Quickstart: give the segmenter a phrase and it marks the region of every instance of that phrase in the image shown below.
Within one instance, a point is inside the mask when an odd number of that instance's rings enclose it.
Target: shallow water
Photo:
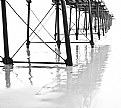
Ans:
[[[0,75],[0,90],[1,88],[0,97],[0,107],[3,108],[57,108],[86,108],[84,107],[92,108],[93,102],[95,98],[100,92],[102,85],[104,73],[108,63],[108,59],[110,54],[110,46],[108,45],[98,45],[93,49],[90,48],[90,45],[73,45],[73,51],[72,55],[75,56],[74,66],[72,67],[67,67],[64,65],[48,65],[22,64],[14,64],[13,69],[12,69],[8,66],[1,68]],[[74,52],[74,48],[75,46],[75,50]]]

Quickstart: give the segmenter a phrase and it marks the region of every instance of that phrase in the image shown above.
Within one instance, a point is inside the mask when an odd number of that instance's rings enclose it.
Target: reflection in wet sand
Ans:
[[[10,72],[11,69],[7,67],[5,70],[5,75],[6,87],[11,89],[1,91],[2,95],[0,92],[0,102],[1,100],[0,107],[3,108],[55,108],[91,108],[92,101],[101,85],[101,82],[104,70],[105,70],[108,57],[108,53],[110,48],[110,46],[98,46],[91,50],[88,46],[84,46],[84,58],[85,62],[80,60],[79,59],[81,55],[81,50],[82,52],[80,45],[76,46],[75,45],[76,57],[76,63],[77,65],[73,67],[69,67],[61,68],[57,65],[52,68],[43,68],[39,66],[41,68],[33,68],[32,64],[28,63],[30,65],[25,68],[16,68],[16,65],[12,70],[12,72]],[[30,60],[30,53],[29,51],[28,60],[29,62]],[[56,61],[59,61],[59,57],[55,56],[58,60]],[[18,103],[14,103],[18,101],[20,101]]]
[[[30,61],[31,63],[30,58],[30,51],[28,47],[27,49],[27,53],[28,59],[27,57],[28,61],[29,67],[28,65],[29,69],[29,73],[30,77],[29,78],[31,85],[33,85],[32,78],[33,77],[31,73],[31,65]]]
[[[94,95],[98,89],[101,85],[101,78],[103,75],[103,74],[108,56],[109,48],[109,46],[103,46],[99,47],[95,47],[97,48],[91,50],[90,54],[91,58],[89,62],[88,62],[84,65],[80,65],[80,68],[77,69],[77,71],[75,71],[74,67],[67,67],[65,71],[66,72],[60,72],[59,79],[57,77],[57,81],[60,82],[54,86],[49,88],[49,85],[43,89],[52,89],[45,95],[49,95],[45,98],[44,99],[44,95],[41,95],[41,90],[39,91],[38,96],[39,98],[39,94],[40,92],[40,97],[42,102],[49,102],[53,103],[59,106],[56,106],[56,108],[75,108],[79,106],[82,108],[91,108],[91,102]],[[53,97],[50,97],[51,96]]]
[[[4,68],[5,68],[4,72],[5,70],[5,74],[6,86],[8,88],[10,88],[11,85],[10,78],[11,66],[9,65],[5,65]]]

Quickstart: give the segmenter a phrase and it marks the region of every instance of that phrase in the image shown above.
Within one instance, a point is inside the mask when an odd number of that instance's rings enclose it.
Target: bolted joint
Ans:
[[[29,0],[25,0],[29,3],[33,2],[30,0]]]
[[[3,63],[7,65],[8,64],[13,64],[13,62],[12,58],[8,57],[4,57],[3,59]]]
[[[76,37],[76,40],[78,40],[78,37],[79,33],[77,33],[79,32],[75,33]]]
[[[30,42],[31,41],[27,41],[26,45],[27,47],[28,48],[29,48]]]
[[[66,59],[65,62],[66,66],[73,66],[73,64],[71,60],[70,59]]]
[[[94,48],[94,42],[92,41],[90,41],[91,48]]]
[[[58,47],[59,46],[61,45],[61,41],[59,40],[56,41]]]

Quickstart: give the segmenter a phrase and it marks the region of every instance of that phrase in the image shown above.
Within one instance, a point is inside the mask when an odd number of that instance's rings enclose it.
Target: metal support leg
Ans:
[[[92,18],[91,9],[91,5],[90,0],[88,0],[89,12],[89,17],[90,29],[91,41],[90,42],[92,49],[94,46],[93,36],[92,23]]]
[[[106,11],[104,14],[104,30],[106,34]]]
[[[60,35],[59,22],[59,0],[57,0],[56,7],[56,25],[57,35],[56,33],[57,37],[57,42],[56,40],[58,48],[60,50],[61,41],[60,40]]]
[[[7,25],[7,20],[6,11],[6,7],[5,0],[1,0],[1,3],[2,15],[3,29],[3,34],[4,48],[4,54],[3,63],[6,64],[13,64],[13,60],[9,57],[9,49],[8,38]]]
[[[87,11],[85,11],[85,26],[86,36],[87,38],[87,25],[88,27],[87,18]]]
[[[71,16],[72,11],[72,7],[70,5],[70,16],[69,27],[69,34],[70,36],[71,28],[71,24],[72,14]]]
[[[79,27],[80,23],[80,14],[81,10],[79,10],[78,22],[77,31],[78,29],[78,36],[79,34],[79,29],[80,25]]]
[[[83,32],[86,30],[85,27],[85,18],[84,16],[84,21]],[[85,10],[85,12],[86,12],[86,11]]]
[[[104,16],[102,16],[102,26],[103,36],[105,36],[104,25]]]
[[[99,13],[99,0],[98,0],[97,5],[97,15],[98,27],[98,38],[100,41],[100,26]]]
[[[66,11],[65,2],[64,0],[61,0],[62,11],[63,21],[64,31],[65,37],[65,41],[66,51],[67,57],[66,61],[65,61],[67,66],[72,66],[73,65],[72,61],[72,57],[71,50],[70,41],[68,29],[67,15]]]
[[[57,32],[56,27],[57,29],[56,18],[56,14],[55,16],[55,32],[54,36],[55,38],[54,37],[55,42],[57,38],[56,35],[57,37]]]
[[[105,33],[107,33],[108,24],[107,21],[108,23],[107,13],[105,15]]]
[[[26,42],[27,47],[28,49],[30,44],[29,37],[29,31],[30,19],[30,6],[31,0],[26,0],[28,4],[28,13],[27,26],[27,44]]]
[[[94,27],[96,33],[97,27],[97,23],[96,14],[95,16],[94,23]]]
[[[76,40],[78,40],[78,16],[77,11],[78,11],[77,9],[77,5],[74,6],[76,6],[75,10],[76,8],[76,31],[75,36],[76,34]]]

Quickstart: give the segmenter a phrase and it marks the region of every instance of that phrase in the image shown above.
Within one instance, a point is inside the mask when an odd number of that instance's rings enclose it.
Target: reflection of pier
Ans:
[[[100,46],[102,47],[97,47],[91,50],[90,55],[90,57],[87,63],[85,64],[80,64],[80,67],[76,70],[75,71],[74,67],[67,67],[64,72],[60,71],[57,71],[57,73],[56,80],[55,80],[51,83],[49,83],[42,87],[37,93],[38,98],[41,97],[41,101],[44,102],[45,102],[46,99],[46,102],[51,103],[55,103],[60,106],[71,106],[71,107],[76,104],[77,106],[81,105],[80,106],[80,108],[91,108],[92,100],[94,97],[97,91],[101,85],[102,76],[105,69],[106,62],[108,58],[109,46]],[[51,95],[55,98],[50,97],[48,96]],[[46,95],[45,97],[43,96]],[[67,103],[69,102],[70,104]]]
[[[5,74],[6,86],[8,88],[10,88],[11,84],[10,80],[10,76],[11,66],[10,65],[6,65],[5,68]]]
[[[33,86],[30,86],[34,88],[34,93],[31,93],[36,97],[36,102],[35,104],[39,103],[40,107],[42,107],[44,103],[44,107],[49,104],[54,105],[56,104],[58,106],[55,108],[65,108],[65,106],[71,107],[80,106],[80,108],[90,108],[93,103],[92,99],[94,99],[95,95],[100,87],[103,74],[104,71],[106,66],[105,66],[107,62],[109,50],[110,46],[106,45],[108,46],[96,46],[96,47],[92,49],[89,47],[90,51],[86,51],[87,49],[84,45],[85,52],[85,56],[89,54],[89,57],[83,57],[88,61],[85,63],[79,64],[78,67],[69,67],[63,68],[63,69],[59,67],[51,68],[44,68],[40,66],[36,67],[31,66],[30,62],[26,67],[24,65],[24,69],[23,71],[21,66],[17,70],[15,69],[14,68],[12,72],[10,72],[11,67],[9,66],[5,66],[5,75],[6,87],[9,87],[14,88],[14,86],[23,84],[24,86],[33,84]],[[78,45],[78,48],[75,44],[75,49],[74,53],[77,53],[76,58],[80,57],[78,56],[80,50]],[[28,60],[30,61],[30,53],[28,50]],[[48,81],[44,79],[46,79],[51,76],[50,80]],[[12,77],[15,73],[19,76]],[[18,80],[20,81],[21,79],[21,83],[18,84]],[[33,87],[36,87],[36,84],[38,84],[37,89]],[[27,89],[27,93],[30,89],[31,92],[30,88]],[[57,61],[59,60],[57,56]],[[43,75],[45,77],[42,79]],[[42,83],[43,81],[43,85],[41,85]]]
[[[94,47],[94,30],[97,35],[99,40],[101,38],[101,34],[105,35],[105,33],[109,30],[111,25],[112,25],[112,17],[113,17],[109,12],[105,4],[102,0],[82,0],[76,1],[72,0],[52,0],[53,3],[51,8],[50,9],[41,21],[38,20],[39,22],[37,26],[33,30],[30,26],[30,16],[31,10],[33,14],[34,12],[30,9],[31,0],[25,0],[27,1],[28,11],[27,24],[22,18],[15,10],[8,1],[4,0],[1,0],[2,14],[3,28],[4,48],[4,56],[2,61],[4,64],[23,63],[28,63],[28,61],[15,61],[13,60],[14,56],[18,53],[22,46],[26,43],[28,49],[31,43],[44,43],[50,50],[51,50],[59,56],[65,62],[35,62],[31,61],[31,63],[35,63],[52,64],[65,64],[68,66],[72,66],[73,64],[72,59],[71,48],[70,43],[90,43],[92,48]],[[6,2],[8,5],[22,21],[23,23],[27,25],[27,39],[20,47],[12,57],[9,57],[9,49],[8,38],[7,27],[6,8]],[[55,5],[56,9],[56,13],[55,24],[55,31],[54,38],[42,24],[43,21],[48,14],[52,9]],[[41,24],[42,26],[46,31],[53,39],[53,41],[47,42],[40,37],[36,32],[37,29]],[[65,59],[59,54],[51,48],[48,44],[49,43],[56,43],[59,50],[60,50],[61,43],[65,43],[66,59]],[[34,33],[39,40],[39,42],[31,42],[30,39],[30,38]],[[83,17],[84,24],[82,27],[81,20],[81,15],[84,14],[84,19]],[[76,37],[76,41],[72,42],[70,38],[74,35]],[[60,27],[60,19],[62,19],[63,23],[63,27]],[[80,41],[83,34],[83,37],[84,35],[86,41]],[[68,7],[69,5],[69,22],[68,20],[68,15],[67,10],[68,12]],[[60,9],[62,12],[62,17],[60,17]],[[75,10],[74,14],[72,17],[72,13],[74,9]],[[61,33],[61,29],[63,28],[63,33]],[[32,31],[31,35],[29,31],[30,30]],[[62,39],[61,35],[65,35],[64,36]],[[34,14],[37,19],[38,19],[36,15]],[[61,41],[64,39],[65,39],[65,41]]]

